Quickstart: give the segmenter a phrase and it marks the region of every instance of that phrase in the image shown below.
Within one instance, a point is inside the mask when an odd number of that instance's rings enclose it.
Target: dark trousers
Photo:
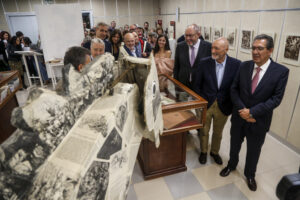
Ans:
[[[231,169],[235,169],[239,161],[239,154],[243,141],[246,136],[247,144],[246,162],[245,164],[244,175],[248,178],[254,178],[259,158],[261,151],[261,149],[265,139],[266,133],[265,131],[257,130],[253,129],[253,128],[252,124],[248,123],[243,123],[243,125],[242,125],[238,122],[232,122],[232,124],[230,132],[231,136],[230,147],[230,159],[228,163],[228,167]]]

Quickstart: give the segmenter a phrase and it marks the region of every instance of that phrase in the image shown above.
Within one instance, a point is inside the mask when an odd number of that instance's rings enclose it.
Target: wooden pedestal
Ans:
[[[150,179],[168,175],[187,170],[185,163],[186,159],[186,132],[180,132],[182,133],[170,134],[163,134],[160,138],[160,146],[157,150],[154,143],[147,139],[143,138],[140,147],[138,155],[138,159],[144,175],[145,180]]]

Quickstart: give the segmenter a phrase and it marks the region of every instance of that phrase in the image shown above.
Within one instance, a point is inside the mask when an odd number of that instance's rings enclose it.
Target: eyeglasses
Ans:
[[[197,34],[185,34],[185,38],[190,37],[192,37],[196,35]]]
[[[257,46],[259,47],[252,46],[252,51],[258,50],[259,51],[263,51],[266,47]]]

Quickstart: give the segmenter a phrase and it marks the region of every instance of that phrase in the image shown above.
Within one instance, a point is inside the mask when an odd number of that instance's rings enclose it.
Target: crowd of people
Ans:
[[[6,31],[1,31],[0,36],[0,71],[17,70],[21,77],[23,88],[27,88],[24,79],[24,73],[25,69],[24,64],[22,61],[22,55],[16,52],[21,51],[29,51],[31,50],[41,52],[43,51],[40,48],[40,43],[38,40],[37,44],[33,44],[30,38],[25,36],[21,31],[17,31],[15,35],[11,37],[10,33]],[[37,68],[36,63],[33,56],[27,56],[26,61],[28,66],[29,74],[32,75],[37,76]],[[47,84],[49,80],[46,70],[45,64],[43,58],[39,56],[38,62],[40,71],[43,81]]]
[[[220,172],[220,176],[225,177],[235,170],[239,161],[239,153],[245,137],[247,140],[247,152],[244,173],[249,189],[253,191],[257,189],[255,174],[259,158],[266,134],[270,127],[273,111],[281,102],[283,97],[288,78],[289,71],[286,67],[274,62],[271,58],[274,47],[273,38],[264,34],[258,35],[253,39],[252,48],[252,60],[243,62],[227,54],[229,46],[227,39],[223,37],[218,38],[212,43],[205,41],[201,35],[200,28],[195,24],[189,25],[182,36],[178,39],[175,54],[175,60],[171,59],[171,53],[168,37],[161,27],[154,29],[149,28],[149,23],[145,22],[143,27],[133,24],[116,29],[116,22],[112,21],[110,26],[101,22],[94,28],[84,30],[85,36],[81,47],[72,47],[65,53],[64,64],[72,64],[78,72],[93,59],[107,52],[112,54],[116,61],[123,56],[132,56],[142,58],[147,58],[153,53],[158,73],[170,75],[208,101],[206,116],[206,123],[203,128],[198,130],[201,152],[199,156],[199,162],[204,165],[207,161],[207,155],[210,148],[209,154],[218,165],[222,165],[223,161],[219,153],[223,130],[229,115],[232,115],[230,135],[231,135],[229,159],[227,166]],[[22,76],[23,72],[20,55],[13,53],[31,45],[19,32],[11,38],[9,33],[1,31],[1,53],[4,62],[8,62],[10,68],[19,70]],[[160,77],[159,82],[160,88],[165,88],[166,80]],[[212,123],[212,141],[209,149],[209,135]]]

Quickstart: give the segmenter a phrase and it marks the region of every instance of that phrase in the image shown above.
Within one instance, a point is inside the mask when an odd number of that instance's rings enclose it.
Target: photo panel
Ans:
[[[254,31],[252,30],[242,29],[244,30],[241,30],[240,42],[241,46],[240,47],[240,51],[246,53],[250,54],[251,52],[252,43],[253,41]]]
[[[284,51],[282,60],[285,63],[299,67],[300,65],[300,59],[299,55],[300,49],[300,34],[288,34],[285,36],[284,47]]]

